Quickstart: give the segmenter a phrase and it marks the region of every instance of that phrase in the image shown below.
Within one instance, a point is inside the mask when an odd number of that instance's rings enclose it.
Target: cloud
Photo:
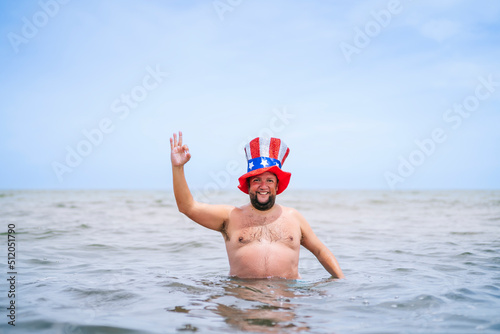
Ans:
[[[440,20],[432,20],[426,23],[421,27],[420,31],[422,35],[426,37],[434,40],[440,43],[461,33],[460,24],[456,22],[446,19],[442,19]]]
[[[114,118],[116,129],[71,175],[71,183],[56,186],[92,187],[118,169],[123,173],[107,183],[113,188],[157,184],[169,185],[163,172],[168,169],[168,138],[173,131],[183,130],[194,155],[190,167],[192,177],[202,181],[209,171],[223,168],[229,159],[240,159],[239,143],[255,136],[272,123],[274,109],[284,107],[295,116],[279,133],[293,149],[290,164],[300,171],[302,158],[318,155],[310,146],[311,138],[318,138],[323,151],[335,150],[342,159],[335,161],[335,156],[324,155],[324,165],[331,163],[344,170],[345,180],[356,179],[357,184],[373,184],[374,166],[392,167],[398,156],[413,148],[413,140],[425,136],[442,123],[442,112],[474,91],[478,77],[494,72],[499,54],[498,29],[494,19],[500,5],[485,2],[471,3],[463,1],[403,1],[403,9],[348,65],[339,50],[338,44],[353,37],[353,28],[373,19],[371,12],[386,9],[388,1],[370,0],[361,4],[328,2],[245,1],[220,20],[211,2],[193,1],[177,2],[95,1],[70,2],[17,54],[0,53],[0,60],[5,64],[0,81],[3,104],[0,113],[0,156],[15,161],[5,179],[21,181],[26,178],[22,171],[37,168],[51,172],[50,161],[64,159],[66,146],[74,147],[83,139],[82,130],[94,128],[104,116]],[[113,101],[142,83],[146,67],[157,65],[170,74],[159,89],[152,92],[125,120],[117,119],[110,107]],[[0,31],[21,30],[23,16],[29,16],[40,7],[12,3],[1,8],[15,16],[0,22]],[[479,111],[468,120],[464,130],[490,133],[494,120],[489,112]],[[499,134],[491,133],[488,141],[476,142],[478,160],[491,162],[491,152],[498,151]],[[447,150],[460,150],[459,143],[450,139],[435,158],[445,157]],[[485,110],[498,110],[497,94],[484,103]],[[37,185],[54,186],[54,178],[37,180]],[[460,163],[443,160],[444,167],[460,168]],[[430,180],[434,167],[429,160]],[[151,172],[143,173],[146,164]],[[353,165],[359,170],[352,175]]]

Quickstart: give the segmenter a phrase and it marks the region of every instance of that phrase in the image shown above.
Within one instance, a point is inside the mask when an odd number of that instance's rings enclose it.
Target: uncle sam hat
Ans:
[[[238,188],[245,193],[249,193],[247,178],[258,175],[268,171],[275,174],[279,182],[278,187],[277,194],[282,193],[287,187],[290,181],[291,173],[285,172],[281,168],[287,157],[290,150],[283,141],[277,138],[267,138],[259,137],[250,141],[245,147],[245,153],[248,161],[247,166],[247,173],[238,178],[239,184]]]

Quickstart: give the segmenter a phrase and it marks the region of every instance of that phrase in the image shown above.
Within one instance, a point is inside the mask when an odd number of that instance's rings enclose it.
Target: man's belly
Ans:
[[[230,275],[242,278],[259,278],[278,277],[290,279],[296,279],[300,278],[298,273],[299,249],[293,249],[288,245],[278,242],[254,241],[242,246],[233,247],[227,246],[228,257],[230,266]]]

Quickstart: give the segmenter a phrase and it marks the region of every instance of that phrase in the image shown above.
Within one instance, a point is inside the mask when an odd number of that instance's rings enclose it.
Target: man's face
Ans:
[[[259,175],[254,176],[249,179],[249,190],[250,200],[253,206],[257,209],[261,211],[265,211],[270,209],[274,206],[276,194],[278,187],[278,181],[276,175],[270,172],[265,172]]]

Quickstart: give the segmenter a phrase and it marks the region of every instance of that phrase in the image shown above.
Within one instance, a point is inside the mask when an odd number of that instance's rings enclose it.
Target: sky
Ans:
[[[185,167],[190,188],[204,194],[219,190],[237,190],[237,178],[247,171],[243,145],[257,136],[282,138],[291,151],[282,169],[293,173],[289,189],[340,189],[422,190],[431,189],[500,189],[500,1],[423,0],[347,1],[180,0],[164,1],[114,0],[102,1],[39,0],[0,2],[0,189],[172,189],[169,137],[181,130],[193,157]]]

